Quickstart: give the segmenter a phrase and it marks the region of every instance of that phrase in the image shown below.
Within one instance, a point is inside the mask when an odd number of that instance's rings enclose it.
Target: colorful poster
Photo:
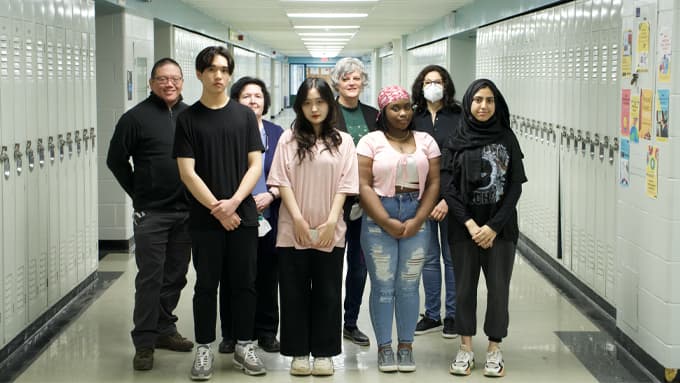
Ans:
[[[625,137],[630,137],[630,115],[631,89],[622,89],[621,112],[621,135]]]
[[[639,137],[646,140],[651,140],[652,128],[652,109],[653,93],[651,89],[644,89],[641,91],[640,102],[640,116]]]
[[[670,93],[669,89],[657,89],[656,108],[656,119],[657,125],[656,135],[657,141],[664,142],[668,141],[669,133],[669,99]]]
[[[630,183],[630,165],[629,161],[630,157],[630,143],[628,139],[622,138],[620,146],[620,163],[619,180],[619,184],[623,187],[629,187]]]
[[[658,39],[657,55],[658,69],[657,75],[658,82],[665,83],[671,82],[671,69],[670,71],[672,49],[671,45],[672,39],[672,29],[668,26],[660,27]]]
[[[629,29],[624,31],[623,40],[622,63],[622,76],[625,78],[630,78],[632,75],[632,62],[633,40],[633,31]]]
[[[631,95],[630,118],[630,141],[633,143],[639,143],[640,112],[640,95]]]
[[[650,27],[650,23],[648,21],[644,21],[639,23],[638,28],[637,51],[637,59],[636,72],[648,72],[649,60]]]
[[[648,197],[656,199],[658,195],[658,166],[659,148],[651,145],[649,145],[647,154],[646,163],[646,193]]]

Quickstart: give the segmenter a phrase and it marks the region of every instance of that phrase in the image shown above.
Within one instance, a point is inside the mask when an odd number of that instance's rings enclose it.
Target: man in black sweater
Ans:
[[[133,199],[134,221],[135,256],[138,272],[135,281],[135,304],[133,316],[134,327],[131,334],[136,351],[132,366],[136,370],[152,370],[154,348],[188,352],[193,348],[193,343],[179,334],[175,325],[178,318],[172,314],[178,303],[181,291],[186,284],[186,277],[191,251],[191,242],[188,230],[188,202],[186,190],[180,180],[177,166],[172,154],[177,114],[188,107],[182,100],[181,92],[183,83],[182,71],[178,63],[171,58],[163,58],[154,64],[149,82],[151,90],[149,97],[125,113],[118,122],[111,140],[107,158],[107,165],[125,191]],[[133,160],[134,170],[129,161],[131,156]]]

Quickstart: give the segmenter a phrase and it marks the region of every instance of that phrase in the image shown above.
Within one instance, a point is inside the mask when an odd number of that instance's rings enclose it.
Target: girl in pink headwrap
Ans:
[[[398,371],[407,372],[415,371],[416,367],[412,349],[412,344],[419,311],[419,281],[429,240],[429,226],[425,222],[434,205],[439,193],[440,151],[435,141],[429,134],[413,130],[413,111],[408,92],[397,85],[381,89],[378,99],[379,110],[378,129],[363,136],[357,146],[359,169],[361,202],[365,212],[362,223],[361,242],[371,282],[370,301],[370,314],[378,346],[378,369],[384,372]],[[392,347],[392,317],[396,317],[398,340],[396,359]]]

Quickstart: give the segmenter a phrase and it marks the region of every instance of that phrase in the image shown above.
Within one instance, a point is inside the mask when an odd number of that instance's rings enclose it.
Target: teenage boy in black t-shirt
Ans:
[[[239,309],[233,312],[233,333],[237,341],[233,362],[248,375],[265,375],[266,370],[253,345],[253,328],[256,299],[255,286],[258,230],[257,211],[251,193],[261,175],[263,147],[255,114],[247,107],[229,98],[225,92],[234,69],[234,60],[225,46],[212,46],[201,51],[196,58],[196,74],[203,86],[201,98],[178,117],[174,148],[174,154],[177,159],[181,179],[191,193],[189,222],[192,239],[193,263],[197,274],[193,302],[194,324],[197,347],[191,378],[197,380],[210,379],[213,369],[213,354],[209,346],[216,338],[217,292],[220,283],[230,285],[232,307]]]

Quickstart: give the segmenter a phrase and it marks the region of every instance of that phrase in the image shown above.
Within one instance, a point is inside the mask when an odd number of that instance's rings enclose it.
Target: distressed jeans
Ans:
[[[378,346],[392,344],[393,315],[396,319],[398,342],[412,343],[419,312],[419,283],[430,235],[430,226],[425,223],[415,235],[409,238],[395,239],[386,232],[370,217],[364,214],[362,225],[361,242],[371,283],[369,306],[370,315]],[[381,203],[390,216],[402,222],[415,216],[419,204],[417,192],[398,194],[393,197],[381,197]]]

